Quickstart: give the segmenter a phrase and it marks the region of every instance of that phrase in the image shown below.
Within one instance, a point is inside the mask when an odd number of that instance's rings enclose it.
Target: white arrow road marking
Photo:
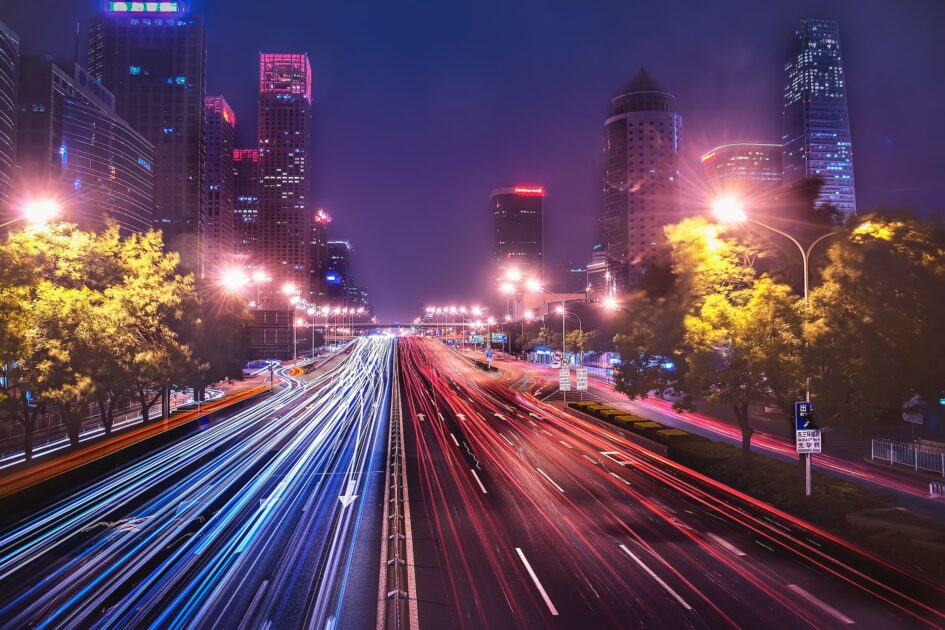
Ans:
[[[529,416],[533,417],[537,419],[541,419],[543,418],[539,415],[533,412],[529,412]]]
[[[713,541],[720,546],[724,548],[735,555],[741,557],[747,554],[719,536],[712,533],[706,535]]]
[[[839,621],[844,624],[854,624],[855,621],[811,594],[796,584],[789,584],[788,588],[799,595],[804,599],[816,606]]]
[[[417,416],[418,420],[422,422],[425,421],[425,415],[423,414],[417,414]]]
[[[545,590],[525,556],[520,548],[515,548],[521,560],[529,574],[533,582],[539,591],[550,612],[554,616],[558,616],[558,613]]]
[[[692,610],[692,608],[681,596],[639,559],[635,554],[628,549],[625,545],[621,544],[620,548],[655,581],[662,587],[687,610]]]
[[[557,489],[562,493],[565,493],[564,489],[556,483],[540,468],[535,469],[543,476]]]
[[[494,413],[493,415],[498,418],[504,420],[505,418],[502,414],[498,413]]]
[[[355,488],[356,482],[354,479],[348,481],[346,492],[344,495],[339,496],[339,499],[343,507],[344,508],[348,507],[357,497],[359,495],[353,494]]]
[[[466,422],[466,416],[463,414],[456,414],[459,419],[463,422]]]
[[[478,484],[482,491],[486,495],[487,491],[475,470],[476,469],[470,469]]]

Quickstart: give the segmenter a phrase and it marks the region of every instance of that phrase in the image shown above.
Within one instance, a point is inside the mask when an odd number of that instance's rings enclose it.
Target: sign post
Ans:
[[[485,352],[487,368],[487,372],[491,367],[491,362],[493,358],[493,352],[490,346]]]
[[[820,429],[814,424],[814,404],[809,401],[795,402],[796,452],[805,459],[805,496],[811,496],[811,453],[822,453],[822,438]]]

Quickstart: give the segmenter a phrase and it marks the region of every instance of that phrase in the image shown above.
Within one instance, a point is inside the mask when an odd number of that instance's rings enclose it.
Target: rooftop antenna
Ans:
[[[74,50],[74,64],[77,65],[79,64],[79,56],[80,34],[80,24],[78,19],[75,24]]]

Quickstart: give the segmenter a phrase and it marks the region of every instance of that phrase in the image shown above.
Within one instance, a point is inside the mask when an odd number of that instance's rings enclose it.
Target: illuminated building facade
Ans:
[[[347,299],[348,291],[353,285],[351,277],[351,259],[353,249],[350,242],[345,240],[327,241],[325,281],[325,293],[331,302],[342,305]]]
[[[489,203],[492,225],[492,243],[496,278],[501,280],[511,273],[524,278],[534,278],[539,280],[543,279],[543,202],[545,191],[542,186],[515,186],[494,189],[491,193]]]
[[[775,143],[746,143],[723,144],[701,155],[701,164],[705,180],[713,190],[723,192],[729,189],[748,194],[770,192],[780,187],[782,179],[782,145]]]
[[[257,252],[257,225],[259,201],[259,149],[242,148],[233,150],[234,189],[234,225],[235,253],[242,259],[244,266],[254,267],[259,264]]]
[[[789,187],[808,179],[819,178],[824,182],[817,203],[833,205],[845,215],[856,214],[856,206],[851,134],[838,24],[832,20],[803,20],[795,31],[789,56],[785,66],[783,129],[783,184]]]
[[[310,246],[310,302],[317,304],[323,301],[326,295],[326,280],[325,275],[327,270],[328,250],[328,226],[333,218],[322,209],[318,209],[312,218]]]
[[[19,40],[17,34],[0,21],[0,220],[5,216],[12,190],[16,160],[16,134]]]
[[[207,138],[206,160],[207,208],[206,234],[207,254],[207,271],[212,274],[215,266],[228,264],[233,256],[235,248],[234,183],[234,154],[236,117],[233,111],[222,96],[206,97],[204,109]]]
[[[154,225],[163,231],[166,247],[178,251],[184,264],[202,275],[206,234],[206,196],[205,173],[206,145],[203,110],[206,93],[206,43],[202,16],[189,13],[181,2],[108,2],[106,10],[91,20],[89,50],[89,71],[115,95],[118,114],[155,146],[154,174],[155,178]]]
[[[56,191],[68,211],[69,219],[88,229],[101,229],[106,219],[114,220],[125,231],[142,232],[151,229],[154,192],[153,160],[154,148],[146,139],[115,113],[115,97],[85,70],[72,62],[56,61],[49,57],[23,56],[20,61],[19,84],[19,111],[17,123],[17,162],[23,173],[28,173],[31,187]]]
[[[258,249],[262,263],[273,279],[267,300],[277,300],[281,287],[291,283],[303,296],[309,294],[311,221],[308,206],[312,164],[310,156],[311,94],[312,72],[307,54],[281,54],[261,53],[260,60],[258,114],[258,133],[260,172],[259,218],[257,222]]]
[[[603,244],[609,268],[610,278],[617,290],[637,284],[644,274],[663,238],[663,226],[679,221],[680,160],[682,151],[682,117],[674,111],[675,97],[664,90],[643,68],[612,100],[612,114],[605,122]]]

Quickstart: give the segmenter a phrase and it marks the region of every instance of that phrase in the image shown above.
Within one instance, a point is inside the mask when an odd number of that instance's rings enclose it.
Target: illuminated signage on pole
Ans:
[[[112,12],[153,13],[179,13],[179,2],[174,1],[166,2],[134,2],[110,1],[108,4],[108,10]]]

